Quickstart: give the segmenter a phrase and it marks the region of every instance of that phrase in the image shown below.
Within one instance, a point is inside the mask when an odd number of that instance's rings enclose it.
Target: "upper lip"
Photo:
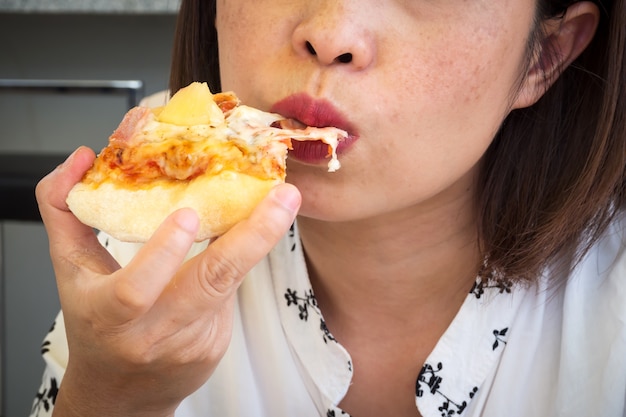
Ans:
[[[298,93],[287,97],[279,101],[272,106],[271,112],[277,113],[287,118],[294,119],[309,126],[318,127],[335,127],[347,131],[351,136],[354,135],[354,129],[348,121],[336,108],[330,101],[323,99],[316,99],[305,93]]]

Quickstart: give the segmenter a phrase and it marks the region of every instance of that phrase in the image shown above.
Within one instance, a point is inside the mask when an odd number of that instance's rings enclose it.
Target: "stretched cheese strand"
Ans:
[[[337,156],[337,147],[340,140],[347,137],[347,132],[334,127],[314,127],[302,125],[291,119],[287,120],[277,114],[265,112],[245,105],[240,105],[232,110],[227,116],[225,120],[228,129],[232,131],[235,136],[248,139],[249,144],[255,144],[258,138],[265,140],[288,139],[300,141],[321,141],[328,145],[330,160],[328,164],[328,172],[334,172],[341,166]],[[280,128],[273,127],[277,121]]]

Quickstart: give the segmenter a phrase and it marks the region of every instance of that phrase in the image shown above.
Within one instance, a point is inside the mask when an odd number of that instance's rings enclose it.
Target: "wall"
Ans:
[[[61,12],[72,13],[79,12],[102,13],[175,13],[178,9],[180,4],[180,0],[0,0],[0,11],[5,12],[50,12],[57,13]]]
[[[98,15],[76,14],[14,14],[0,13],[0,78],[71,79],[139,79],[144,81],[147,95],[166,88],[175,18],[174,14],[147,15],[103,14]],[[47,250],[47,239],[42,225],[37,223],[6,221],[0,223],[1,274],[4,278],[5,308],[0,312],[5,328],[4,374],[5,378],[3,417],[27,416],[39,385],[43,364],[39,352],[41,342],[59,308],[54,279]],[[0,91],[0,152],[45,152],[68,153],[78,146],[85,144],[97,150],[104,146],[107,138],[126,110],[126,98],[105,96],[75,96],[7,93]]]

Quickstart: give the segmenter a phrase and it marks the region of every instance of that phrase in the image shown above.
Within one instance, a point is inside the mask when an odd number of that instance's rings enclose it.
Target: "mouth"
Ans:
[[[287,118],[295,120],[308,126],[317,127],[334,127],[348,132],[348,137],[339,142],[337,149],[339,155],[345,152],[358,138],[355,129],[341,113],[327,100],[315,99],[304,93],[299,93],[285,98],[272,106],[271,112],[279,114]],[[293,149],[289,151],[289,156],[302,162],[313,164],[318,164],[328,160],[328,145],[320,141],[292,141]]]

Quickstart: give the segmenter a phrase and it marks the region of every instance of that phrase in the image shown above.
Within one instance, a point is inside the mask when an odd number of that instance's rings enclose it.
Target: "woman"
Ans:
[[[182,1],[170,84],[172,92],[194,80],[208,80],[213,90],[234,90],[246,104],[281,113],[312,125],[341,127],[351,134],[340,150],[341,171],[326,174],[324,154],[314,142],[295,147],[288,160],[288,185],[277,187],[249,218],[209,245],[191,245],[199,220],[187,209],[173,214],[145,246],[137,248],[100,235],[98,239],[68,212],[64,202],[67,192],[92,162],[93,153],[81,148],[38,186],[37,194],[50,239],[64,317],[46,339],[48,369],[32,414],[78,415],[297,416],[433,416],[624,415],[626,391],[626,275],[624,210],[626,197],[625,10],[623,1],[502,0],[497,2],[344,0],[334,1],[233,0],[216,2]]]

